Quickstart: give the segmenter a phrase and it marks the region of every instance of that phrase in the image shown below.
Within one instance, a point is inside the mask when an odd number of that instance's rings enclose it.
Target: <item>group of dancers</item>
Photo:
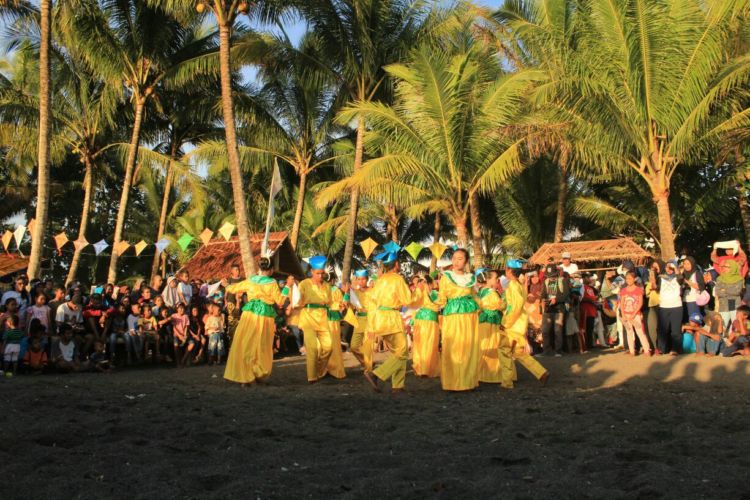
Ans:
[[[421,275],[411,289],[401,275],[397,253],[388,253],[381,260],[381,270],[377,276],[370,276],[367,270],[356,271],[351,284],[338,287],[329,282],[325,257],[317,256],[310,259],[310,277],[298,283],[291,276],[282,290],[271,276],[273,267],[268,259],[261,259],[259,274],[227,287],[227,293],[247,295],[228,357],[224,377],[228,380],[243,384],[261,382],[271,376],[276,312],[274,306],[281,307],[289,298],[296,284],[294,307],[291,318],[304,333],[307,381],[314,384],[327,375],[339,378],[345,377],[340,338],[343,313],[357,316],[349,349],[363,367],[365,380],[377,393],[389,381],[393,393],[404,392],[408,357],[408,344],[401,309],[416,308],[412,329],[412,369],[418,377],[440,377],[442,388],[447,391],[471,391],[481,383],[494,383],[510,390],[516,380],[515,362],[520,363],[545,385],[550,374],[530,353],[527,337],[528,318],[524,308],[527,290],[518,280],[523,272],[521,261],[510,261],[504,270],[508,283],[501,295],[499,285],[500,271],[480,269],[473,273],[466,271],[469,255],[463,248],[453,253],[451,269],[443,272],[439,280]],[[373,346],[376,338],[380,338],[388,351],[388,358],[375,368],[373,361]]]

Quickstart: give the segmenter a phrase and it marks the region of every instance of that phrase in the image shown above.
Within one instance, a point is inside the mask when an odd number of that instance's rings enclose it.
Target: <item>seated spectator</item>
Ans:
[[[143,348],[144,343],[138,326],[141,315],[141,309],[140,305],[133,302],[130,308],[130,313],[126,319],[128,335],[131,339],[130,344],[132,347],[134,353],[136,362],[140,362],[142,360]]]
[[[89,358],[87,365],[88,370],[103,373],[110,372],[112,366],[105,353],[105,345],[103,341],[98,340],[94,342],[94,351]]]
[[[160,352],[164,354],[164,358],[167,363],[172,362],[172,358],[168,354],[172,351],[173,341],[172,329],[170,321],[171,313],[166,307],[162,307],[159,311],[157,319],[157,324],[160,347]]]
[[[78,370],[80,365],[77,359],[76,346],[73,337],[73,329],[68,323],[61,323],[58,332],[60,339],[56,344],[53,350],[52,360],[53,364],[58,371],[65,373]]]
[[[699,314],[695,313],[690,316],[689,323],[683,327],[683,331],[692,332],[695,340],[696,350],[696,355],[699,356],[705,355],[714,356],[718,354],[721,348],[723,331],[724,331],[722,317],[717,313],[712,311],[707,313],[705,319]]]
[[[171,309],[175,309],[179,302],[186,306],[180,291],[179,281],[174,277],[170,277],[167,279],[167,283],[161,295],[163,299],[164,305]]]
[[[43,349],[41,339],[39,338],[31,338],[30,345],[23,358],[21,364],[21,369],[23,373],[40,374],[47,368],[48,362],[47,352]]]
[[[110,360],[113,364],[115,360],[117,343],[118,339],[122,339],[125,346],[127,364],[132,364],[132,338],[128,335],[127,320],[127,310],[125,304],[120,304],[108,318],[106,329],[106,334],[109,338],[109,352]]]
[[[4,292],[0,301],[4,304],[10,299],[15,299],[17,307],[17,313],[21,322],[19,328],[23,329],[25,328],[26,310],[31,304],[31,300],[30,295],[26,288],[27,280],[25,276],[18,276],[14,281],[14,287],[10,290]]]
[[[56,315],[56,322],[58,326],[58,331],[62,324],[70,325],[74,340],[77,346],[77,355],[82,356],[87,354],[93,346],[94,334],[86,332],[83,325],[83,318],[79,300],[81,298],[76,299],[75,293],[68,301],[59,306]]]
[[[96,293],[91,295],[89,303],[83,309],[82,314],[84,321],[84,326],[89,333],[93,334],[95,340],[105,341],[105,337],[104,332],[109,310],[104,304],[102,295]]]
[[[50,315],[47,332],[52,337],[56,340],[58,330],[56,320],[56,316],[59,306],[65,302],[66,291],[64,286],[55,286],[52,299],[48,303]]]
[[[147,305],[152,307],[154,304],[154,299],[152,293],[152,289],[149,287],[144,285],[142,290],[140,296],[137,301],[141,306]]]
[[[10,314],[5,317],[2,347],[3,357],[3,369],[5,376],[9,378],[13,376],[17,373],[18,365],[21,356],[21,342],[24,336],[23,332],[20,328],[18,315],[14,314]]]
[[[155,318],[159,318],[161,310],[165,308],[163,297],[160,295],[156,295],[153,300],[152,310],[152,314]]]
[[[141,337],[143,340],[143,355],[145,360],[148,354],[149,345],[153,347],[152,356],[152,361],[156,362],[161,359],[160,348],[160,342],[158,330],[158,325],[156,319],[153,315],[151,306],[147,305],[142,305],[142,315],[138,321],[138,327]]]
[[[742,355],[746,356],[750,355],[750,324],[748,324],[750,317],[750,307],[746,306],[739,306],[736,311],[736,318],[733,323],[731,332],[729,336],[725,341],[725,344],[722,350],[722,355],[726,357],[737,355]]]

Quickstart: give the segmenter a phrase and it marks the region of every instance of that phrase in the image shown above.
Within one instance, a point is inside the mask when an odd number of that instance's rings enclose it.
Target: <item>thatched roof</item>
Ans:
[[[230,276],[231,266],[235,264],[240,265],[241,275],[245,275],[241,256],[238,236],[234,236],[228,242],[222,238],[214,239],[202,246],[183,268],[190,273],[190,277],[208,281],[218,280]],[[269,251],[272,255],[274,266],[274,278],[282,279],[291,274],[298,278],[304,278],[304,273],[299,260],[289,241],[287,232],[276,232],[269,235]],[[256,262],[259,260],[262,240],[264,235],[260,233],[256,233],[251,236],[251,246]]]
[[[652,255],[630,238],[619,238],[621,239],[549,243],[544,244],[529,260],[534,265],[544,265],[550,262],[550,258],[555,264],[561,262],[563,252],[570,252],[573,262],[580,263],[607,262],[620,262],[626,259],[632,260],[635,264],[639,264]]]
[[[23,257],[19,255],[11,254],[0,254],[0,279],[20,273],[28,268],[29,260],[27,257]]]

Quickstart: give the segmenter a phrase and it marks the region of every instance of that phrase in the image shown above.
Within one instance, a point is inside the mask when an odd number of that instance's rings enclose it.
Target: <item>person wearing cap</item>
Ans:
[[[444,272],[440,282],[438,297],[435,303],[443,308],[441,368],[441,387],[447,391],[465,391],[475,389],[479,383],[479,361],[481,356],[478,333],[479,306],[475,299],[473,288],[476,283],[476,278],[472,273],[464,271],[468,263],[469,254],[465,249],[459,248],[453,252],[451,269]]]
[[[501,387],[509,389],[513,389],[516,377],[515,360],[523,366],[536,378],[545,385],[549,377],[549,372],[534,358],[530,354],[530,348],[527,341],[528,317],[524,306],[527,299],[526,291],[519,281],[519,277],[522,273],[522,266],[519,262],[509,261],[506,266],[505,274],[508,279],[508,286],[505,290],[504,295],[506,307],[501,324],[502,332],[499,348],[501,372]]]
[[[249,384],[267,378],[271,373],[273,361],[273,348],[276,312],[274,306],[281,306],[289,294],[289,287],[293,282],[293,278],[288,279],[286,288],[280,290],[275,280],[271,276],[273,269],[270,259],[261,258],[259,264],[260,273],[242,281],[226,286],[227,292],[237,295],[247,294],[247,301],[242,308],[242,314],[235,331],[225,367],[224,378],[241,384]]]
[[[573,263],[571,259],[571,255],[570,252],[563,252],[561,256],[562,260],[562,263],[560,267],[563,273],[567,273],[570,277],[571,276],[578,273],[579,271],[577,264]]]
[[[417,311],[414,317],[414,324],[412,330],[412,368],[416,376],[434,378],[440,375],[440,362],[439,345],[440,341],[439,320],[439,307],[434,302],[438,296],[436,288],[437,283],[429,275],[421,279],[428,286],[425,288],[417,287],[415,305]]]
[[[311,277],[300,282],[298,289],[300,296],[299,307],[302,307],[299,322],[299,326],[303,333],[305,349],[307,379],[309,383],[315,383],[326,375],[328,363],[331,353],[332,343],[328,313],[329,308],[333,301],[330,285],[324,281],[326,262],[326,258],[322,256],[316,256],[309,259]]]
[[[368,329],[368,313],[371,309],[370,290],[368,287],[369,272],[365,269],[355,271],[354,276],[353,291],[349,295],[354,295],[357,299],[357,304],[351,304],[355,311],[357,318],[357,324],[354,328],[350,344],[350,349],[352,353],[366,372],[371,372],[373,368],[373,340],[367,335]],[[346,297],[347,301],[351,301],[351,297]]]
[[[379,278],[370,292],[373,308],[368,333],[381,337],[390,354],[387,360],[371,372],[367,371],[363,374],[374,390],[380,392],[379,381],[391,381],[392,391],[397,392],[404,390],[408,355],[408,345],[400,310],[413,304],[415,300],[415,294],[411,291],[403,278],[399,273],[398,253],[392,251],[381,261],[385,272]],[[424,283],[419,286],[424,288]]]
[[[693,335],[696,347],[696,355],[699,356],[705,355],[712,356],[718,355],[721,351],[724,328],[723,321],[720,315],[710,310],[703,319],[700,313],[694,313],[690,315],[688,324],[683,326],[683,331],[689,332]]]
[[[502,312],[506,307],[497,290],[499,279],[499,271],[480,268],[474,273],[480,287],[477,296],[481,310],[479,317],[479,328],[478,332],[481,354],[479,366],[479,383],[501,383],[501,370],[499,353],[500,337],[500,328],[502,317]]]
[[[328,280],[330,284],[332,301],[331,305],[328,311],[329,326],[331,334],[331,354],[327,365],[328,372],[331,376],[338,379],[342,379],[346,377],[341,346],[341,322],[343,318],[342,313],[344,306],[344,295],[341,289],[334,285],[336,275],[332,272],[328,274]]]

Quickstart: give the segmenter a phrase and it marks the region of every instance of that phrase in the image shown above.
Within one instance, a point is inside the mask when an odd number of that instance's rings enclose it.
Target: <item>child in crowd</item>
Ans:
[[[191,351],[198,349],[198,351],[194,358],[191,360],[193,364],[200,362],[203,355],[206,342],[203,317],[201,315],[199,306],[194,305],[190,307],[189,340],[188,350]]]
[[[21,341],[24,335],[19,326],[19,320],[17,314],[12,314],[5,317],[2,350],[3,352],[3,369],[5,376],[9,378],[17,373],[18,363],[20,357],[21,347]]]
[[[131,339],[130,343],[135,354],[136,363],[142,360],[144,342],[139,329],[139,322],[141,315],[141,306],[134,302],[130,307],[131,311],[127,318],[127,329],[128,335]]]
[[[126,357],[127,365],[132,363],[132,352],[131,338],[128,334],[127,322],[126,319],[127,311],[124,304],[118,305],[113,314],[109,316],[107,331],[109,334],[109,351],[110,361],[114,364],[116,354],[117,340],[121,338],[125,345]]]
[[[149,346],[153,346],[152,362],[156,362],[161,359],[160,348],[160,341],[158,331],[158,324],[152,313],[152,307],[146,304],[142,306],[142,316],[138,321],[138,327],[140,335],[143,340],[143,352],[144,360],[147,356]]]
[[[636,355],[636,346],[635,339],[637,334],[644,354],[652,355],[648,338],[644,330],[642,312],[644,293],[644,289],[636,284],[636,273],[629,270],[625,276],[625,286],[620,289],[619,296],[619,306],[624,329],[627,335],[627,342],[630,355]]]
[[[105,353],[105,346],[103,342],[97,339],[94,343],[94,351],[89,358],[88,363],[89,369],[92,371],[103,373],[110,371],[112,367]]]
[[[160,352],[164,354],[164,360],[169,363],[171,363],[172,359],[169,355],[172,349],[173,342],[172,327],[170,321],[170,312],[168,308],[162,306],[159,310],[157,317],[158,334],[160,346]]]
[[[750,320],[750,307],[746,306],[739,306],[736,311],[736,318],[732,325],[732,330],[729,336],[725,341],[725,345],[722,349],[722,356],[727,357],[737,355],[750,356],[750,324],[748,324]]]
[[[209,312],[205,319],[205,334],[208,339],[208,361],[209,365],[216,364],[220,364],[225,351],[223,337],[225,326],[224,317],[221,313],[219,305],[212,302],[209,306]]]
[[[27,333],[30,333],[29,328],[32,320],[37,319],[45,328],[45,330],[49,331],[50,314],[50,308],[46,305],[47,299],[46,295],[40,293],[35,298],[34,305],[26,309],[26,319],[25,323],[27,327]]]
[[[57,342],[53,352],[53,364],[60,372],[69,372],[78,370],[79,366],[76,356],[76,345],[73,339],[74,335],[72,327],[66,323],[60,323],[59,328],[60,341]]]
[[[48,360],[47,352],[42,347],[41,339],[37,337],[32,337],[29,348],[25,354],[21,364],[22,371],[26,373],[40,374],[47,368]]]
[[[169,323],[172,329],[175,363],[178,368],[184,366],[190,353],[189,332],[190,319],[185,312],[185,304],[179,303],[176,308],[176,312],[167,318],[159,321],[160,327]]]

